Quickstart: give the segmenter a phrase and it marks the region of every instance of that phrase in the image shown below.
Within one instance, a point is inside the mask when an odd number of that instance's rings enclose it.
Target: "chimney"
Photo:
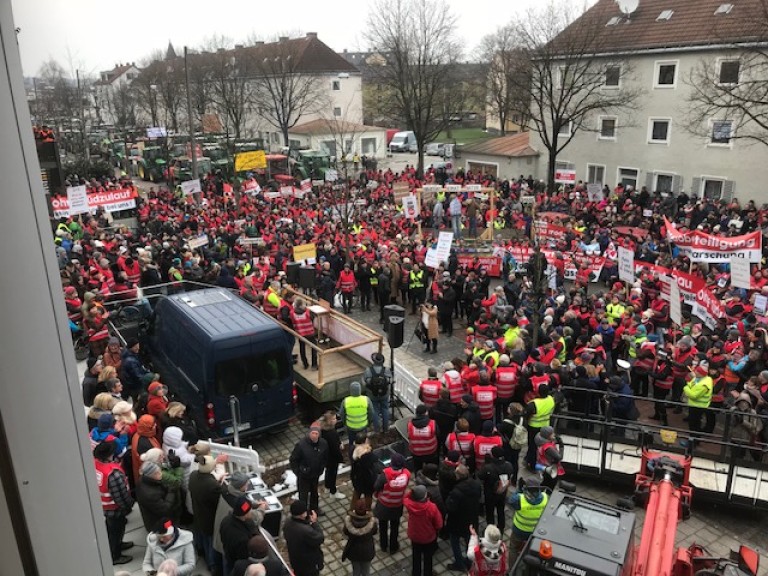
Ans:
[[[286,42],[290,39],[289,38],[285,36],[282,36],[277,40],[281,43]]]
[[[345,49],[343,49],[343,53],[346,54],[348,53],[348,51],[345,47]]]
[[[241,49],[245,46],[242,44],[235,44],[235,49]]]
[[[318,38],[318,34],[315,32],[307,32],[306,34],[306,38],[311,39],[316,39]]]
[[[259,47],[257,46],[262,46],[264,45],[264,41],[257,41],[253,43],[253,45]]]

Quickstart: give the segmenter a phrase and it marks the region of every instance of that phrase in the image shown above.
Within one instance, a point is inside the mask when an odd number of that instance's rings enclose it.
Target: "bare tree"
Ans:
[[[78,110],[78,97],[76,85],[73,79],[59,62],[52,58],[42,65],[38,74],[40,80],[36,89],[36,110],[39,121],[46,122],[59,127],[70,122]]]
[[[456,72],[461,50],[456,34],[456,19],[445,0],[377,0],[369,14],[367,39],[387,60],[386,65],[375,67],[376,81],[385,87],[393,115],[403,118],[408,128],[414,132],[418,148],[418,173],[423,174],[423,147],[445,129],[450,119],[450,113],[457,105],[454,100],[458,91],[454,90]]]
[[[499,124],[501,137],[506,135],[508,122],[514,117],[514,123],[523,128],[527,125],[529,113],[520,117],[520,112],[528,110],[530,103],[526,97],[526,92],[522,92],[514,88],[525,82],[525,77],[513,79],[513,75],[524,73],[529,68],[525,65],[524,56],[518,46],[514,28],[510,25],[500,27],[496,32],[483,37],[479,50],[481,61],[487,63],[488,71],[486,79],[486,104],[489,115],[497,120]]]
[[[252,108],[253,96],[253,81],[251,77],[252,50],[238,46],[233,49],[231,40],[222,36],[216,36],[210,40],[206,48],[207,52],[196,57],[203,72],[203,84],[208,87],[208,94],[227,127],[231,129],[236,139],[240,138],[246,126],[248,116]]]
[[[700,60],[684,81],[691,89],[686,101],[687,130],[695,135],[724,142],[736,139],[768,145],[768,53],[765,49],[765,43],[768,38],[768,0],[760,0],[756,6],[758,14],[749,13],[750,21],[742,23],[744,31],[760,30],[759,37],[750,34],[749,42],[734,42],[725,38],[720,43],[733,50],[718,66],[713,65],[712,58]],[[719,34],[716,29],[713,33],[713,41],[717,42]],[[728,18],[740,18],[736,14]]]
[[[162,53],[157,51],[145,61],[144,66],[132,83],[136,105],[139,110],[144,111],[148,115],[151,126],[160,126],[160,101],[158,93],[158,78],[162,68],[154,63],[162,61]]]
[[[605,24],[609,6],[598,5],[577,17],[569,2],[552,0],[541,9],[529,10],[525,18],[512,24],[523,57],[509,76],[510,88],[519,95],[510,111],[523,116],[530,114],[529,128],[537,133],[548,154],[548,190],[555,189],[555,171],[558,154],[582,131],[598,131],[597,115],[622,113],[622,126],[632,125],[631,113],[642,91],[630,82],[633,68],[625,57],[604,55]],[[621,88],[605,90],[607,77]]]
[[[282,38],[280,41],[248,48],[252,53],[249,71],[253,78],[253,100],[255,108],[263,119],[282,133],[285,147],[289,144],[288,131],[297,124],[303,116],[318,112],[327,106],[327,100],[320,84],[316,78],[306,73],[302,67],[302,54],[299,41]]]
[[[136,126],[137,122],[136,111],[137,105],[135,92],[132,85],[127,83],[121,83],[106,92],[106,106],[113,118],[115,127],[123,131]]]
[[[184,105],[185,91],[183,58],[167,59],[157,58],[149,62],[139,75],[137,97],[139,106],[148,112],[153,119],[153,124],[161,125],[178,132]]]

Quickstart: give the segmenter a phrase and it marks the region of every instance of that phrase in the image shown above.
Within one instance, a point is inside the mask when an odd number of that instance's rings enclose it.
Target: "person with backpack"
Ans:
[[[495,445],[485,460],[485,464],[477,471],[477,477],[483,484],[485,511],[487,525],[496,524],[503,534],[505,526],[505,511],[507,492],[511,484],[512,472],[512,465],[506,461],[502,447]],[[495,515],[498,515],[498,522],[495,521]]]
[[[390,385],[392,376],[390,371],[384,367],[384,356],[379,353],[374,353],[371,358],[373,365],[365,370],[363,378],[370,398],[373,404],[374,412],[374,427],[377,432],[385,432],[389,429],[390,409]]]
[[[503,440],[502,448],[504,452],[505,459],[512,465],[511,479],[511,484],[516,485],[519,471],[519,459],[521,450],[527,448],[528,442],[528,431],[524,424],[524,409],[522,405],[518,403],[511,403],[507,409],[507,417],[498,425],[498,430]]]

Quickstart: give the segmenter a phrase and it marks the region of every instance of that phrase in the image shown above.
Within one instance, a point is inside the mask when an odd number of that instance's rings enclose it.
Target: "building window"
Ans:
[[[599,117],[599,139],[616,140],[616,135],[617,121],[616,117]]]
[[[711,200],[716,201],[720,199],[722,195],[723,189],[724,180],[713,179],[709,179],[705,178],[703,182],[703,197]]]
[[[621,168],[621,166],[618,170],[618,181],[625,186],[632,186],[633,188],[637,188],[638,173],[638,169],[626,168]]]
[[[334,107],[333,109],[333,113],[335,117],[339,117],[343,114],[342,113],[341,107]]]
[[[606,69],[604,86],[608,88],[617,88],[620,86],[621,68],[619,65],[609,65]]]
[[[656,62],[656,70],[654,87],[669,88],[674,88],[676,84],[677,68],[677,61],[672,62],[666,61]]]
[[[332,81],[332,90],[335,91],[340,91],[341,89],[341,83],[339,80],[336,80]]]
[[[648,139],[649,143],[656,143],[669,144],[671,123],[670,119],[649,119],[649,132]]]
[[[672,193],[673,191],[674,176],[669,174],[656,174],[656,182],[654,187],[654,191],[664,193]]]
[[[592,184],[605,184],[605,166],[601,165],[597,165],[587,164],[587,183]]]
[[[723,85],[735,85],[739,83],[740,63],[738,60],[728,60],[720,62],[719,83]]]
[[[572,122],[568,121],[563,124],[560,128],[558,132],[558,137],[570,138],[572,133]]]
[[[712,121],[712,127],[710,143],[720,145],[730,145],[732,137],[733,123],[732,121]]]

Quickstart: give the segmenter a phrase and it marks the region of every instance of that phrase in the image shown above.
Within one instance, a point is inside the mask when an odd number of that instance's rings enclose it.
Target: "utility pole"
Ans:
[[[77,89],[77,93],[79,108],[78,106],[81,129],[81,143],[83,147],[85,160],[86,160],[86,165],[90,165],[90,154],[89,145],[86,133],[86,123],[84,111],[83,100],[79,70],[76,70]]]
[[[186,83],[186,99],[188,119],[190,138],[192,165],[192,179],[194,180],[199,178],[198,173],[198,168],[196,150],[196,141],[194,127],[194,122],[192,114],[191,97],[188,64],[188,49],[185,45],[184,50],[185,85]]]

